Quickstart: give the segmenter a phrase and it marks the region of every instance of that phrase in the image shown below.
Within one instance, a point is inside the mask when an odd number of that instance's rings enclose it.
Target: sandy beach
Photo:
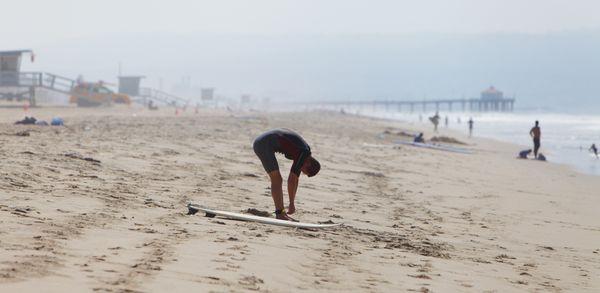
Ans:
[[[600,292],[600,178],[584,175],[559,164],[515,159],[519,146],[465,136],[443,129],[440,134],[465,142],[472,155],[395,145],[395,139],[409,139],[397,133],[424,131],[427,139],[433,135],[427,126],[327,112],[276,113],[238,112],[202,109],[198,114],[189,109],[176,117],[173,108],[152,111],[140,108],[117,107],[100,109],[54,108],[0,109],[0,292],[328,292]],[[273,212],[268,178],[252,149],[253,139],[263,131],[284,126],[302,134],[323,166],[318,177],[300,177],[295,218],[312,223],[331,221],[344,224],[338,228],[323,230],[302,230],[186,214],[188,201],[227,211],[245,212],[250,208]],[[66,127],[49,127],[12,125],[27,114],[46,121],[57,115],[65,119]],[[292,162],[279,155],[279,164],[285,178]]]

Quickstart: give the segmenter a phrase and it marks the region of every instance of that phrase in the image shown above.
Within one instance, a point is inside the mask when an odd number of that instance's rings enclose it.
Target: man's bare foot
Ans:
[[[299,221],[292,218],[287,215],[288,214],[283,213],[281,214],[277,214],[276,217],[277,219],[289,221],[295,222],[299,222]]]

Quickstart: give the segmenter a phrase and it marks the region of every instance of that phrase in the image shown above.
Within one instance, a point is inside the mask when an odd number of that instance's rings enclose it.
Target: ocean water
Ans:
[[[594,142],[598,148],[600,144],[600,115],[583,115],[529,112],[499,113],[478,113],[440,112],[441,119],[440,128],[444,128],[444,118],[448,115],[448,128],[468,134],[468,126],[467,122],[471,116],[474,121],[474,136],[494,139],[515,144],[521,145],[523,150],[534,147],[529,132],[537,119],[540,123],[542,135],[540,152],[546,156],[549,161],[569,165],[583,173],[595,175],[600,175],[600,161],[588,150]],[[422,113],[422,123],[419,119],[419,113],[409,113],[380,110],[363,111],[348,109],[349,113],[359,113],[363,115],[407,121],[432,126],[427,118],[435,113]]]

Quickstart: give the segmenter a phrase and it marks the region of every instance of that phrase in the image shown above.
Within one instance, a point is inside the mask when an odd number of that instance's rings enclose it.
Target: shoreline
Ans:
[[[345,113],[348,115],[353,115],[360,117],[382,119],[383,121],[398,122],[414,125],[425,131],[431,132],[432,124],[425,122],[416,122],[408,119],[398,118],[378,117],[377,113],[367,114],[359,114]],[[556,161],[554,160],[548,160],[547,163],[554,164],[563,165],[583,175],[590,175],[596,177],[600,176],[599,172],[595,170],[590,170],[589,164],[587,167],[576,164],[568,163],[566,157],[561,160]],[[497,136],[476,135],[474,137],[482,139],[487,139],[501,143],[506,143],[523,148],[531,148],[531,145],[527,144],[522,144],[512,141],[508,141]],[[439,131],[444,130],[455,135],[466,137],[466,134],[454,127],[447,128],[440,126]],[[548,114],[552,115],[557,113],[540,113],[543,114]],[[493,115],[499,113],[488,113]],[[464,113],[458,112],[458,114],[466,114]],[[334,113],[337,111],[329,110]],[[551,149],[550,151],[551,155],[553,153]],[[483,114],[479,113],[481,115],[485,115],[486,113]],[[584,152],[586,152],[584,147]]]

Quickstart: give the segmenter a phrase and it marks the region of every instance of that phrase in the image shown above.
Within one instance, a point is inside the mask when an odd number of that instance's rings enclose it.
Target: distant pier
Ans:
[[[475,112],[512,112],[514,108],[515,99],[490,100],[474,99],[445,99],[441,100],[404,101],[375,100],[373,101],[341,101],[319,102],[311,103],[313,104],[327,106],[334,106],[344,108],[361,107],[359,108],[371,107],[374,109],[384,108],[386,111],[395,110],[399,112],[404,111],[414,112],[419,111],[426,112],[432,109],[436,111],[445,110],[450,112],[457,110]]]
[[[399,112],[404,111],[414,112],[419,111],[426,112],[432,109],[436,111],[444,110],[450,112],[457,110],[475,112],[513,112],[514,108],[515,98],[505,98],[502,92],[491,86],[482,92],[480,98],[462,99],[417,100],[410,101],[390,100],[354,101],[337,101],[319,102],[311,103],[312,105],[327,106],[334,106],[337,108],[363,108],[372,107],[374,110],[383,108],[387,111],[395,110]]]

